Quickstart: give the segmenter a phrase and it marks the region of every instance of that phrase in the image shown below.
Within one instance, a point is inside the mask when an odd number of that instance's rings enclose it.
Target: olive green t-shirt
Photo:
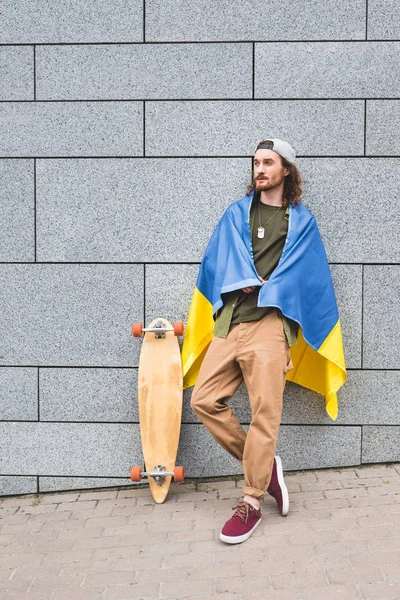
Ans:
[[[250,212],[250,220],[252,235],[252,244],[254,263],[258,273],[266,282],[279,262],[282,253],[288,230],[289,208],[280,207],[264,204],[259,200],[259,195],[256,194]],[[217,316],[214,329],[214,335],[218,337],[226,337],[231,324],[259,320],[276,307],[257,307],[258,296],[260,288],[248,294],[239,289],[221,296],[224,303]],[[289,346],[296,344],[298,329],[298,324],[282,315],[282,311],[278,310],[283,322],[284,330]],[[257,234],[260,226],[264,228],[264,238],[259,238]]]

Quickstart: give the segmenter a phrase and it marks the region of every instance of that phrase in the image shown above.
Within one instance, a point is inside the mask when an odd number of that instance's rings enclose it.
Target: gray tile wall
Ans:
[[[295,145],[304,179],[304,202],[316,216],[330,262],[342,325],[348,380],[339,393],[340,412],[335,424],[326,415],[322,397],[288,382],[278,448],[287,469],[331,467],[400,460],[400,380],[398,343],[400,290],[400,242],[398,222],[400,159],[400,100],[398,87],[400,58],[399,2],[368,0],[270,0],[238,1],[106,0],[45,3],[38,0],[2,2],[0,45],[0,495],[130,484],[129,467],[142,461],[137,406],[137,371],[141,341],[131,338],[130,324],[160,316],[185,321],[203,250],[223,210],[246,191],[254,147],[263,136],[282,137]],[[190,409],[191,389],[184,392],[182,435],[178,459],[190,477],[238,474],[238,465],[220,449]],[[251,419],[245,388],[241,385],[231,404],[245,428]]]

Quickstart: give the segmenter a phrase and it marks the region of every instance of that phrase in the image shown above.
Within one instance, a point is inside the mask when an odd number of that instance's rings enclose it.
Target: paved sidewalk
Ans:
[[[0,600],[28,599],[32,600],[189,599],[243,600],[252,599],[283,600],[311,600],[400,599],[400,463],[352,468],[286,473],[285,477],[290,493],[290,512],[286,518],[278,513],[274,499],[268,496],[263,505],[263,522],[250,539],[242,545],[230,546],[219,541],[219,531],[241,493],[241,481],[230,480],[174,485],[164,505],[154,505],[148,488],[98,491],[0,498]]]

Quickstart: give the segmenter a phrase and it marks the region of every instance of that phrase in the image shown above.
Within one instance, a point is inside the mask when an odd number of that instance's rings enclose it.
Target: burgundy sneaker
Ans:
[[[225,524],[220,533],[220,539],[224,542],[231,544],[241,543],[247,540],[259,525],[261,521],[261,510],[253,507],[248,503],[244,501],[240,501],[237,506],[232,509],[235,510],[233,515]]]
[[[284,481],[283,473],[282,464],[281,460],[279,456],[275,456],[274,461],[272,474],[269,486],[267,490],[268,493],[275,498],[279,510],[283,516],[287,515],[289,511],[289,497],[287,488]]]

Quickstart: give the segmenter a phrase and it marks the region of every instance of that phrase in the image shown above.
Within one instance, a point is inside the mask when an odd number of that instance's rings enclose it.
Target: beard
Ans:
[[[254,183],[257,191],[265,191],[274,189],[280,186],[282,182],[284,179],[284,177],[281,178],[273,180],[260,180],[256,179]]]

